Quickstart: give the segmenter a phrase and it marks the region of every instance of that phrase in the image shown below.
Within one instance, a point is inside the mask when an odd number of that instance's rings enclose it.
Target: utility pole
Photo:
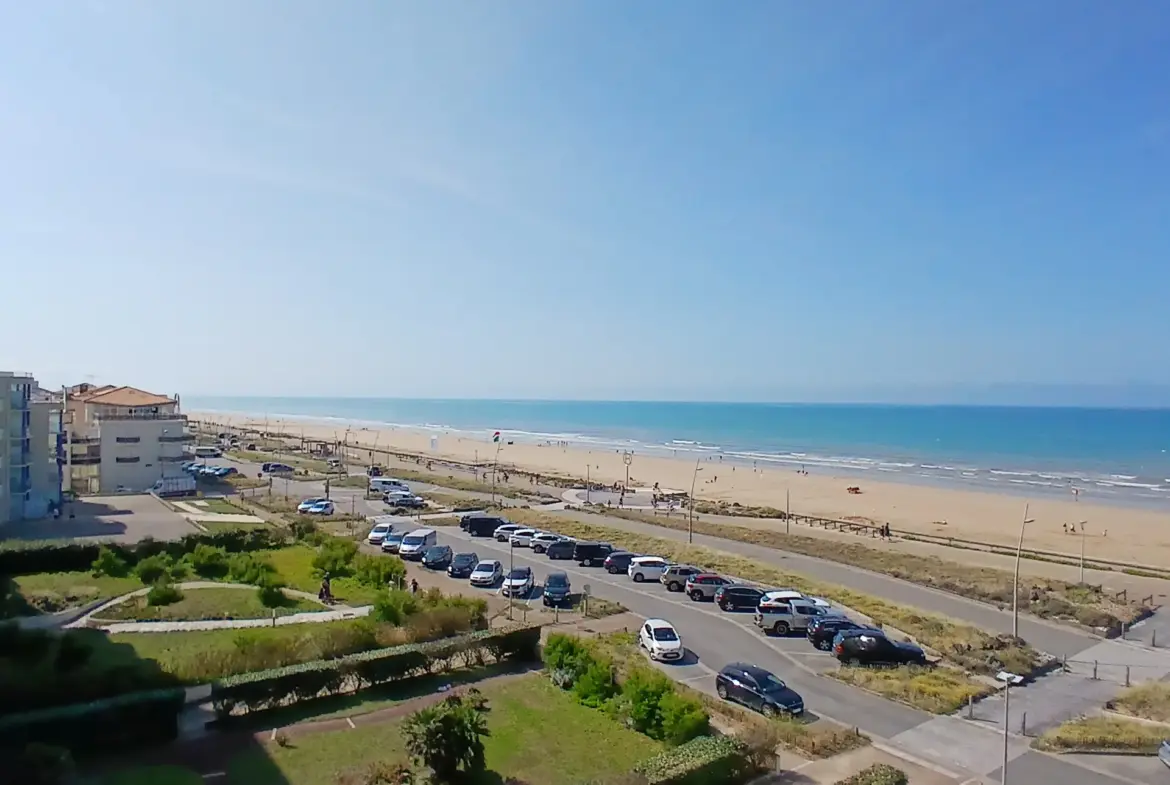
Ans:
[[[505,583],[511,578],[514,568],[514,553],[515,547],[511,535],[509,535],[509,570],[507,578],[505,578]],[[508,599],[508,617],[510,621],[513,620],[513,598],[511,590],[509,588]]]
[[[693,530],[694,516],[695,494],[695,487],[697,479],[697,474],[701,471],[700,466],[700,459],[696,459],[695,467],[692,479],[692,484],[690,494],[690,505],[688,525],[688,543],[693,543]]]
[[[590,494],[591,490],[591,486],[590,473],[591,466],[587,463],[586,499],[586,504],[590,504],[591,500]]]
[[[790,522],[791,518],[790,507],[790,491],[786,488],[786,505],[785,512],[786,534],[790,534]]]
[[[1034,521],[1028,518],[1029,504],[1026,504],[1024,514],[1021,525],[1019,538],[1015,562],[1013,586],[1012,611],[1013,619],[1013,636],[1018,638],[1018,610],[1019,578],[1025,530],[1027,524]]]

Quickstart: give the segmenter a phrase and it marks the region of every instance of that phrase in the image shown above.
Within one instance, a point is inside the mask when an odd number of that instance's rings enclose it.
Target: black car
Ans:
[[[377,465],[372,465],[367,468],[367,477],[381,477],[383,473],[382,468]]]
[[[432,569],[440,569],[448,567],[452,563],[453,557],[453,552],[450,546],[443,545],[430,547],[423,553],[421,561],[423,566]]]
[[[545,580],[543,590],[543,602],[545,606],[552,606],[571,603],[571,585],[566,572],[556,571],[548,574]]]
[[[764,593],[761,589],[749,586],[732,584],[720,587],[715,593],[714,600],[721,610],[728,611],[749,609],[755,611]]]
[[[833,653],[841,662],[851,665],[928,665],[925,652],[915,644],[891,641],[879,630],[852,630],[839,632],[833,642]]]
[[[587,542],[576,542],[573,553],[573,560],[578,562],[579,566],[600,566],[609,555],[614,552],[613,546],[607,543]]]
[[[754,665],[742,663],[732,663],[723,667],[716,676],[716,690],[720,698],[738,703],[761,712],[766,716],[774,716],[782,713],[791,716],[801,716],[805,710],[802,697],[769,671]]]
[[[577,543],[570,540],[566,540],[551,543],[546,547],[545,552],[546,556],[551,560],[571,560],[574,556],[575,550]]]
[[[468,532],[471,536],[478,537],[492,537],[497,528],[507,523],[507,521],[501,518],[493,516],[468,514],[462,517],[460,523],[460,528]]]
[[[473,552],[461,553],[454,555],[447,569],[448,576],[455,578],[468,578],[475,567],[479,562],[479,558],[477,554]]]
[[[639,554],[625,551],[615,551],[606,558],[603,565],[609,574],[626,574],[631,560]]]
[[[842,616],[820,616],[809,621],[806,631],[806,637],[817,649],[828,651],[832,649],[835,636],[840,632],[846,631],[871,629]]]

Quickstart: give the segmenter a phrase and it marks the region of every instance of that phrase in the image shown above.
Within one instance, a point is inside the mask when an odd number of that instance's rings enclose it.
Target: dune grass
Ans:
[[[1011,605],[1014,576],[1006,570],[967,565],[930,556],[899,552],[855,542],[785,533],[779,530],[710,522],[696,518],[692,527],[695,533],[801,554],[858,567],[969,598],[1005,607]],[[1134,617],[1138,610],[1134,605],[1116,601],[1098,587],[1083,586],[1053,579],[1030,578],[1022,582],[1019,599],[1020,608],[1042,618],[1069,620],[1092,627],[1111,627]],[[583,511],[604,516],[621,518],[675,530],[688,530],[686,514],[669,515],[609,508],[583,507]],[[722,510],[721,515],[735,514]]]
[[[1041,750],[1059,752],[1109,751],[1156,754],[1161,743],[1168,735],[1166,728],[1137,721],[1100,716],[1092,716],[1072,720],[1046,732],[1033,742],[1033,746]]]
[[[979,699],[993,692],[992,688],[975,680],[956,670],[942,667],[935,668],[915,666],[904,666],[896,668],[873,668],[844,666],[825,675],[851,685],[872,691],[887,699],[897,701],[934,714],[950,714],[965,706],[969,699]]]
[[[1023,641],[1006,636],[993,636],[974,627],[827,583],[777,569],[763,563],[703,547],[628,532],[613,528],[574,521],[556,515],[528,510],[510,510],[508,516],[512,521],[582,539],[607,541],[630,551],[656,554],[680,563],[694,564],[719,573],[773,586],[784,586],[827,598],[867,616],[874,621],[912,636],[919,643],[932,649],[950,663],[968,671],[985,674],[1005,670],[1021,674],[1031,673],[1040,663],[1040,655]]]
[[[226,588],[193,588],[183,589],[183,599],[169,605],[159,606],[148,606],[146,596],[139,596],[102,610],[99,617],[105,621],[190,621],[201,620],[269,618],[275,609],[278,615],[288,615],[292,613],[328,610],[322,604],[285,595],[285,601],[277,609],[260,603],[257,591],[251,587],[241,588]]]
[[[1110,708],[1117,712],[1148,720],[1166,723],[1170,723],[1170,683],[1162,682],[1150,682],[1132,687],[1124,692],[1110,704]],[[1170,738],[1170,727],[1163,732]]]

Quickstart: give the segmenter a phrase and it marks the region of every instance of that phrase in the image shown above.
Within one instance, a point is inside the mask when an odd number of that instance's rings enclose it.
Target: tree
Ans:
[[[415,712],[403,723],[402,730],[408,752],[417,760],[431,770],[436,781],[442,783],[453,783],[461,770],[469,772],[484,770],[484,738],[489,735],[486,717],[489,710],[486,700],[478,690],[468,689],[466,696],[452,695],[435,705]]]
[[[358,552],[358,544],[352,540],[332,539],[322,544],[312,561],[313,574],[319,578],[327,577],[336,578],[347,576],[352,573],[352,564]]]
[[[107,546],[101,546],[98,556],[92,564],[92,571],[94,576],[124,577],[129,574],[129,566],[123,557]]]
[[[152,585],[169,576],[169,572],[171,565],[170,560],[163,554],[158,554],[141,560],[138,564],[136,570],[137,575],[144,585]]]

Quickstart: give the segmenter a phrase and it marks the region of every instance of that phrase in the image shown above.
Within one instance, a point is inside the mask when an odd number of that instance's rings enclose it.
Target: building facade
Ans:
[[[67,466],[68,484],[76,493],[110,493],[147,491],[161,479],[182,475],[181,463],[187,458],[183,447],[194,439],[187,433],[185,416],[180,413],[179,400],[130,387],[78,385],[67,390],[65,415],[68,449]]]
[[[42,518],[60,507],[62,482],[61,461],[63,457],[61,423],[61,399],[40,389],[32,376],[0,371],[0,444],[4,445],[0,453],[0,522]]]

